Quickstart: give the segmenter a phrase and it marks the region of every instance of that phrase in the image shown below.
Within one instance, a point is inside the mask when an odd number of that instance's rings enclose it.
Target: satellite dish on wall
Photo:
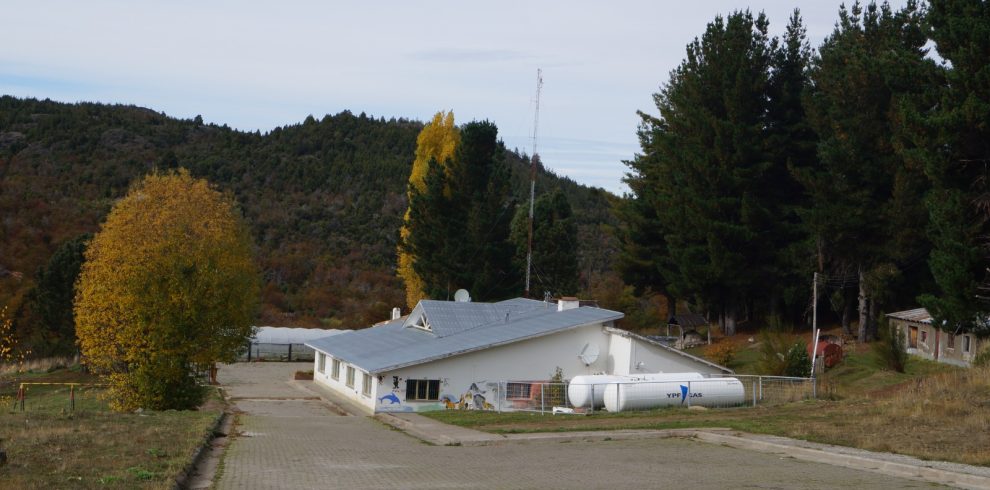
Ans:
[[[599,347],[595,344],[591,343],[587,343],[581,351],[578,356],[583,363],[587,366],[589,366],[598,360],[600,353]]]
[[[454,295],[454,300],[457,302],[470,302],[471,298],[469,292],[464,289],[458,289]]]

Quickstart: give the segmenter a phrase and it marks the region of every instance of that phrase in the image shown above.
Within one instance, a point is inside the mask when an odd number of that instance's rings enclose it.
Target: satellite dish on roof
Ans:
[[[458,289],[454,295],[454,300],[457,302],[470,302],[471,298],[469,292],[464,289]]]
[[[599,347],[595,344],[591,343],[587,343],[581,351],[578,356],[583,363],[587,366],[589,366],[598,360],[600,353]]]

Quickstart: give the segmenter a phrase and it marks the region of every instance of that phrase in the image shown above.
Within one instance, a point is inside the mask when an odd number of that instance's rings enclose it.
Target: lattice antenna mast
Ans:
[[[542,77],[542,70],[538,68],[537,73],[537,84],[535,104],[535,109],[533,133],[533,144],[531,160],[530,197],[528,219],[528,239],[524,297],[529,297],[530,293],[532,258],[533,227],[534,213],[535,187],[538,157],[537,151],[540,96],[543,82]]]

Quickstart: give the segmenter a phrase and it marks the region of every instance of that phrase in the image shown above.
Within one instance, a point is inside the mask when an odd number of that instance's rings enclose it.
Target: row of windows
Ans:
[[[372,381],[371,376],[367,373],[362,373],[362,395],[370,397],[371,395]],[[331,371],[330,377],[336,381],[340,381],[341,369],[342,364],[340,360],[332,358]],[[354,388],[356,375],[356,370],[353,366],[347,365],[346,372],[345,385],[350,388]],[[326,366],[326,354],[322,353],[318,353],[317,367],[318,373],[325,374]]]
[[[440,393],[440,380],[416,379],[407,379],[406,384],[406,401],[438,401]],[[345,371],[345,385],[350,388],[354,388],[356,379],[356,369],[348,364]],[[362,395],[371,397],[372,379],[370,374],[362,372]],[[342,362],[337,359],[331,359],[331,378],[336,381],[340,381]],[[325,374],[326,366],[326,354],[318,352],[317,367],[318,373]],[[519,386],[525,386],[528,392],[528,384]]]
[[[928,344],[928,332],[925,330],[921,330],[917,327],[911,326],[909,330],[909,334],[908,343],[910,348],[917,348],[919,340],[923,344]],[[971,348],[971,335],[962,335],[962,352],[969,353]],[[955,335],[947,332],[945,342],[945,347],[948,349],[955,349]]]

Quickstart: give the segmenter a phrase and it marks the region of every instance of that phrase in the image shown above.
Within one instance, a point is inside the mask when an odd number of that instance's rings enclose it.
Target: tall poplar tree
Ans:
[[[432,160],[445,168],[454,155],[459,139],[459,130],[454,124],[454,115],[452,111],[445,113],[441,111],[436,113],[431,121],[421,131],[418,137],[415,157],[410,174],[408,196],[410,200],[414,189],[420,192],[425,191],[425,180]],[[397,249],[398,261],[397,273],[404,281],[407,305],[412,308],[425,297],[424,284],[413,266],[416,257],[405,252],[401,246]],[[408,240],[410,231],[409,224],[410,209],[407,209],[400,232],[400,240]]]

